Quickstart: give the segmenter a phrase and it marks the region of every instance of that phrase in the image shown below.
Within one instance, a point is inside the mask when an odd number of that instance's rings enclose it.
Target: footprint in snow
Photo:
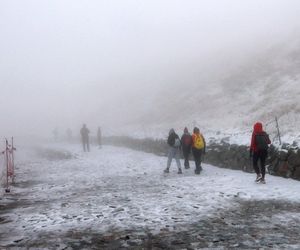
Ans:
[[[244,198],[251,198],[251,195],[248,194],[243,192],[238,192],[235,196],[235,197]]]

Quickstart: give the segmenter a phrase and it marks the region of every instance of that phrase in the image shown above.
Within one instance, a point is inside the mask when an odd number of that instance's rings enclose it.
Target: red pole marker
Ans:
[[[5,154],[6,162],[7,174],[6,178],[7,177],[6,187],[5,192],[8,193],[10,192],[9,185],[9,151],[8,142],[6,138],[6,145]]]
[[[15,178],[14,170],[15,166],[14,165],[14,152],[16,149],[14,146],[14,141],[12,136],[11,141],[11,145],[8,144],[8,140],[6,138],[5,141],[5,151],[2,152],[2,154],[5,154],[6,173],[6,187],[5,192],[8,193],[10,192],[9,183],[9,182],[11,178],[11,182],[14,183],[14,176]]]

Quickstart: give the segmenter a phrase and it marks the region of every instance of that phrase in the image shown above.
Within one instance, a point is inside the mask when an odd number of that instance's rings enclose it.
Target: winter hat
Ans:
[[[193,133],[200,133],[200,131],[198,127],[195,127],[193,131]]]
[[[188,130],[186,126],[184,129],[184,133],[188,133]]]

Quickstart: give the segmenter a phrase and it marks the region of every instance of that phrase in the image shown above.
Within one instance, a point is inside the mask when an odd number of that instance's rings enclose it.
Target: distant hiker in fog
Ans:
[[[89,139],[89,135],[90,131],[89,130],[86,126],[86,124],[83,124],[83,126],[80,131],[82,141],[83,149],[86,153],[86,151],[90,151]]]
[[[262,123],[258,122],[254,124],[254,128],[251,139],[250,154],[250,158],[254,158],[252,160],[253,167],[257,175],[256,179],[256,183],[261,183],[265,184],[265,164],[268,153],[269,144],[271,143],[269,136],[263,129]],[[258,161],[260,161],[260,168],[258,165]]]
[[[97,142],[100,149],[102,146],[102,134],[101,129],[102,128],[98,127],[97,134]]]
[[[199,128],[195,127],[193,131],[192,140],[192,151],[195,162],[195,166],[196,166],[195,170],[195,174],[200,174],[200,173],[202,170],[201,162],[202,160],[202,155],[205,154],[206,147],[206,143],[204,138],[202,134],[200,132]]]
[[[169,173],[169,171],[171,164],[173,158],[175,158],[178,169],[178,174],[182,174],[181,164],[179,159],[180,153],[180,149],[181,143],[179,137],[172,128],[169,132],[169,134],[167,142],[170,147],[169,149],[168,156],[167,167],[164,171],[164,173]]]
[[[181,143],[182,149],[184,160],[184,165],[186,169],[188,169],[190,168],[189,161],[189,156],[191,152],[192,142],[192,137],[190,133],[189,133],[187,128],[185,126],[184,131],[184,133],[181,138]]]

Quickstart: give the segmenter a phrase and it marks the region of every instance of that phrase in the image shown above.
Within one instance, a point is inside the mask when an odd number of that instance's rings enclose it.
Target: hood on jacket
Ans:
[[[256,122],[254,125],[254,132],[257,133],[263,132],[263,127],[261,122]]]
[[[175,131],[172,127],[172,129],[170,129],[169,134],[170,135],[176,132]]]
[[[197,127],[196,126],[193,130],[194,135],[195,134],[199,134],[200,133],[200,129]]]

